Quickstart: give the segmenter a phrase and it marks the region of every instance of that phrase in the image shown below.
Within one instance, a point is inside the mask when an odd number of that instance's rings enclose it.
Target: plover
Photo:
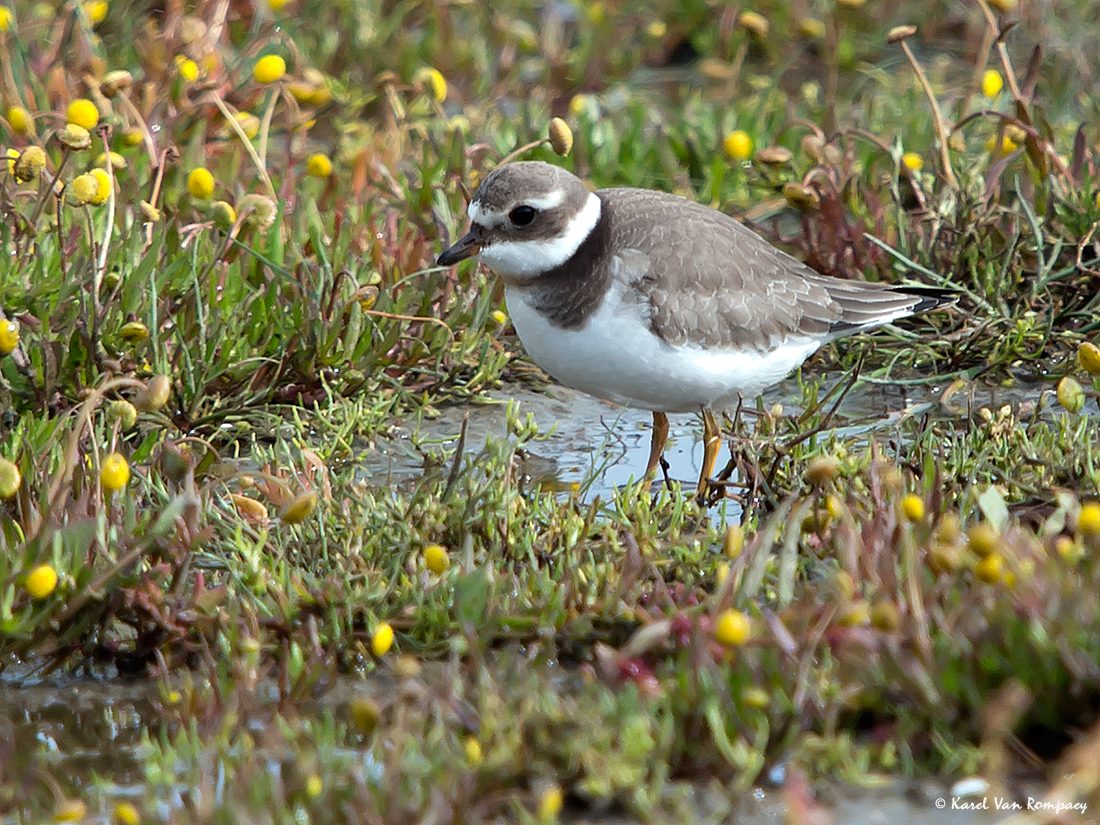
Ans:
[[[510,317],[523,345],[534,361],[558,382],[596,397],[653,412],[653,433],[645,480],[652,479],[668,437],[668,413],[703,412],[704,454],[698,492],[701,501],[717,460],[721,437],[713,411],[756,396],[785,377],[817,349],[831,340],[954,302],[952,294],[938,289],[849,281],[823,275],[781,251],[730,216],[690,200],[659,191],[620,187],[593,191],[568,171],[543,162],[513,162],[495,169],[480,186],[468,207],[469,231],[439,256],[438,265],[449,266],[474,256],[503,278]]]

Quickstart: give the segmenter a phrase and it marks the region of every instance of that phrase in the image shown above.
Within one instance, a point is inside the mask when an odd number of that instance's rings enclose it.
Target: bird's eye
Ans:
[[[512,224],[517,227],[525,227],[532,223],[537,213],[536,209],[528,205],[521,205],[514,208],[509,214],[509,219]]]

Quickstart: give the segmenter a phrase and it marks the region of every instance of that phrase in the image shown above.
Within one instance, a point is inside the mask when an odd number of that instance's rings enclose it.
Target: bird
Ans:
[[[614,403],[653,412],[653,430],[644,483],[652,481],[669,435],[668,414],[702,412],[705,450],[696,496],[704,501],[720,448],[720,432],[714,412],[756,396],[785,377],[822,346],[835,339],[954,303],[950,290],[846,280],[822,274],[771,244],[733,217],[689,199],[661,191],[637,188],[590,189],[581,179],[561,167],[538,161],[515,161],[498,166],[482,182],[468,205],[469,230],[438,256],[438,266],[451,266],[473,256],[503,279],[507,308],[519,339],[534,362],[563,385]]]

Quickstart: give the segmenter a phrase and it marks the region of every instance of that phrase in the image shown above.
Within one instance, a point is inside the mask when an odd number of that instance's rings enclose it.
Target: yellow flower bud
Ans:
[[[714,634],[717,641],[725,646],[741,646],[747,641],[751,633],[751,621],[745,613],[732,609],[727,609],[720,614],[715,623]]]
[[[103,490],[108,494],[124,489],[128,483],[130,476],[130,469],[127,461],[119,452],[113,452],[104,458],[101,469],[100,480]]]
[[[97,108],[91,100],[79,98],[72,101],[67,108],[67,119],[68,123],[76,125],[88,130],[95,128],[99,121],[99,113]]]
[[[1085,403],[1085,394],[1079,382],[1071,376],[1064,376],[1057,385],[1057,397],[1060,404],[1069,412],[1075,414],[1081,412]]]
[[[993,98],[1000,92],[1004,84],[1001,74],[996,69],[987,69],[983,75],[981,84],[982,92],[986,97]]]
[[[6,500],[11,498],[17,493],[21,483],[21,474],[17,466],[12,462],[4,458],[0,458],[0,499]]]
[[[923,168],[924,164],[923,158],[920,154],[913,152],[907,152],[902,155],[901,164],[912,172],[918,172]]]
[[[388,623],[383,622],[378,625],[372,636],[372,651],[374,655],[380,657],[389,651],[392,646],[394,639],[394,632],[392,626]]]
[[[436,574],[441,574],[446,571],[449,565],[449,558],[446,549],[438,544],[432,544],[425,548],[424,553],[425,566],[432,572]]]
[[[321,178],[325,178],[331,175],[333,170],[333,165],[331,159],[326,155],[322,153],[316,153],[308,157],[306,164],[306,168],[308,173],[313,176]]]
[[[214,191],[215,187],[215,182],[211,173],[206,169],[201,166],[192,170],[189,175],[187,183],[189,192],[193,197],[204,200],[210,198]]]
[[[284,58],[278,55],[270,54],[262,57],[256,62],[253,72],[253,76],[256,81],[262,84],[269,84],[278,81],[285,75],[286,69],[286,64]]]
[[[732,160],[739,162],[746,160],[752,155],[753,147],[753,141],[749,134],[743,130],[735,130],[727,134],[723,142],[723,148],[727,156]]]
[[[8,110],[6,114],[8,122],[13,132],[18,135],[28,135],[33,133],[33,120],[28,110],[21,106],[11,106]]]
[[[902,502],[902,510],[906,519],[910,521],[918,521],[924,518],[925,508],[922,498],[914,494],[910,494],[905,497]]]
[[[53,567],[47,564],[43,564],[34,568],[28,573],[24,582],[24,587],[32,598],[39,599],[49,596],[55,589],[59,578]]]
[[[0,320],[0,357],[11,354],[18,346],[20,338],[20,325],[16,321],[9,319]]]
[[[1100,375],[1100,347],[1090,342],[1082,342],[1078,348],[1077,357],[1080,367],[1091,375],[1096,376]]]
[[[283,523],[291,525],[301,523],[313,513],[318,503],[319,497],[317,492],[310,490],[297,495],[289,502],[285,506],[280,514],[280,519]]]

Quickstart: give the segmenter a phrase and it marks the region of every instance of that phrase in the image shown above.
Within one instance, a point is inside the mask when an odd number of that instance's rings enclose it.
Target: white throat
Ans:
[[[561,265],[570,259],[593,230],[601,217],[601,201],[595,193],[589,193],[582,208],[567,222],[562,232],[556,237],[540,239],[493,241],[483,246],[477,257],[483,263],[510,283],[521,285],[531,282],[540,275]],[[475,211],[480,218],[485,216],[479,204],[472,202],[469,208],[470,219],[475,220]]]

